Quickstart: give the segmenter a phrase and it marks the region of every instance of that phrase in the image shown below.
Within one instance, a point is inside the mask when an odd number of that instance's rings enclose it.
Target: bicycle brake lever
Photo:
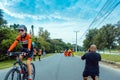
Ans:
[[[9,56],[13,55],[12,54],[11,51],[8,55]]]

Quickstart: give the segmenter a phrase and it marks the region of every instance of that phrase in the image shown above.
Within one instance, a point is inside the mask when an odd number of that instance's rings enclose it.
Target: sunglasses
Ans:
[[[19,29],[18,32],[23,31],[21,32],[25,31],[23,29]]]

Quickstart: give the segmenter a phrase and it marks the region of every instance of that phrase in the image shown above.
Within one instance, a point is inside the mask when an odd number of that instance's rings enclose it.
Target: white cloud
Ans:
[[[1,5],[8,6],[8,7],[14,5],[16,5],[14,4],[24,1],[22,0],[1,0],[0,4],[1,3],[3,4]]]
[[[20,19],[30,18],[36,20],[40,20],[48,18],[48,19],[52,20],[54,18],[59,19],[66,20],[66,22],[59,23],[51,22],[46,24],[46,23],[41,24],[37,24],[38,27],[39,25],[43,27],[45,28],[43,29],[47,29],[51,34],[51,37],[54,38],[59,38],[63,39],[63,41],[67,42],[71,42],[71,43],[75,42],[75,35],[74,31],[79,29],[80,30],[81,28],[81,32],[80,32],[82,35],[82,26],[83,26],[87,23],[82,20],[78,19],[77,19],[66,17],[64,15],[64,17],[60,15],[61,14],[56,12],[54,13],[47,16],[47,15],[38,16],[40,15],[36,16],[36,15],[25,14],[15,13],[11,12],[4,7],[6,6],[1,5],[1,7],[0,5],[1,9],[3,9],[5,13],[13,17]],[[39,29],[35,29],[35,34],[37,34],[38,30]],[[31,24],[35,24],[37,23],[33,23]],[[78,38],[80,36],[79,34]],[[29,28],[30,30],[30,27]]]
[[[44,27],[44,29],[46,29],[51,33],[51,37],[54,38],[61,38],[66,42],[71,42],[71,43],[75,41],[75,35],[74,31],[77,30],[79,31],[78,36],[78,40],[82,40],[77,42],[80,44],[81,44],[83,39],[84,38],[80,39],[84,32],[88,27],[91,22],[100,8],[93,8],[93,6],[90,7],[87,5],[91,3],[86,4],[82,3],[81,4],[81,0],[77,0],[79,1],[75,4],[69,7],[62,11],[56,10],[54,11],[53,9],[53,13],[51,10],[52,13],[46,14],[47,13],[33,15],[31,14],[23,13],[25,14],[21,13],[17,13],[13,12],[12,11],[8,9],[8,7],[16,4],[17,3],[21,2],[23,0],[12,0],[10,3],[10,0],[2,0],[0,3],[0,8],[3,9],[3,10],[6,14],[15,18],[16,18],[19,23],[24,23],[22,22],[26,23],[29,27],[31,25],[35,25],[36,29],[35,27],[35,33],[36,35],[38,31],[38,27]],[[40,8],[41,7],[41,5],[36,3],[36,7],[34,8],[39,8],[41,9],[40,10],[44,12],[45,11],[44,8]],[[51,1],[48,2],[48,0],[44,0],[44,4],[46,5],[50,5],[55,3],[51,3]],[[114,16],[111,20],[114,18],[115,18],[114,20],[119,17],[116,17],[116,14],[114,14]],[[25,22],[27,18],[28,19],[32,20],[30,21],[32,22]],[[102,4],[106,1],[102,0],[100,5],[104,5]],[[89,17],[90,15],[90,18],[89,19],[85,19],[85,17]],[[42,23],[43,20],[47,20],[49,21],[45,21]],[[117,13],[117,16],[119,16],[119,13]],[[64,22],[59,22],[59,20],[62,21]],[[92,0],[94,3],[95,4],[94,0]],[[40,1],[38,0],[35,2]],[[86,1],[88,0],[83,0]],[[85,14],[88,13],[87,15]],[[57,21],[58,19],[58,23]],[[30,30],[30,27],[29,28]]]
[[[0,7],[3,11],[5,13],[13,17],[20,18],[24,18],[25,15],[14,13],[11,12],[4,7],[2,3],[0,3]]]
[[[42,20],[47,18],[51,20],[52,19],[54,18],[66,20],[70,20],[70,18],[60,16],[59,14],[55,13],[56,14],[44,15],[32,15],[28,14],[18,13],[11,12],[5,8],[2,4],[1,2],[0,5],[1,8],[4,12],[5,13],[9,15],[10,16],[21,19],[30,18],[36,20]]]
[[[80,39],[86,29],[86,26],[87,28],[89,24],[85,21],[81,20],[77,21],[71,21],[60,23],[50,22],[52,23],[45,23],[41,24],[37,23],[38,24],[34,23],[32,24],[35,24],[35,27],[42,27],[47,30],[49,30],[47,31],[51,33],[50,34],[51,38],[61,38],[63,41],[72,43],[75,42],[75,32],[73,31],[79,31],[78,34],[78,44],[81,45],[82,45],[82,41],[83,39],[84,38]],[[35,33],[37,36],[38,29],[37,28],[35,32],[37,33]]]

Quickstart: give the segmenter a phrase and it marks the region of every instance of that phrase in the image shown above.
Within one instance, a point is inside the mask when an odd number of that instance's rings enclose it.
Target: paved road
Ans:
[[[42,60],[43,61],[36,61],[34,62],[36,69],[36,76],[35,80],[82,80],[82,74],[84,66],[84,61],[83,61],[76,57],[64,57],[63,54],[57,54]],[[100,80],[119,80],[120,78],[120,70],[117,70],[104,65],[101,65],[100,68]],[[9,69],[4,69],[6,70],[0,70],[0,80],[1,80],[5,77],[4,76]]]

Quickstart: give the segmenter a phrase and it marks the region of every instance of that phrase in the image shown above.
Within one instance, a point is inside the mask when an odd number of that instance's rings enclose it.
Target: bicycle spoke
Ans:
[[[34,80],[35,76],[35,67],[33,63],[31,63],[32,72],[32,76],[33,80]]]
[[[11,70],[7,73],[7,74],[5,78],[5,80],[20,80],[20,74],[17,70],[13,69]]]

